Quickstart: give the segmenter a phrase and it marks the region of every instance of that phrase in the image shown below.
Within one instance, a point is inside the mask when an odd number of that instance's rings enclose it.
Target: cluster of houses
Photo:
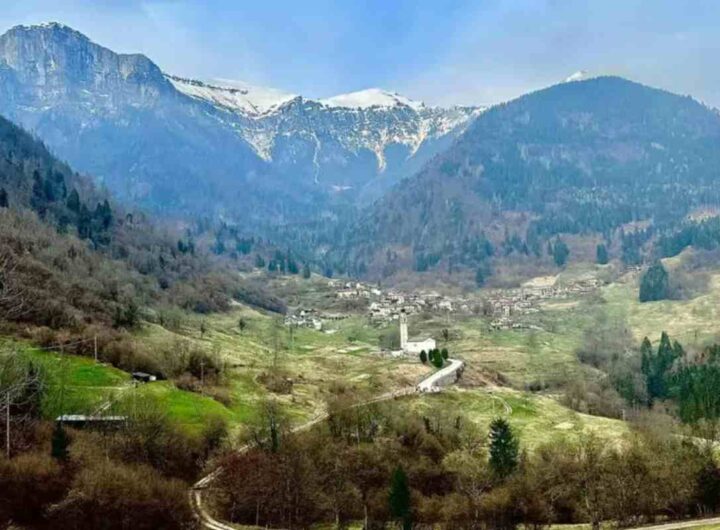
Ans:
[[[374,322],[385,322],[399,319],[402,311],[409,315],[427,311],[434,312],[443,312],[447,313],[457,311],[469,310],[469,305],[464,301],[447,297],[435,292],[422,292],[406,293],[391,289],[383,290],[378,287],[365,284],[357,281],[347,282],[336,280],[330,280],[329,286],[335,289],[336,298],[347,300],[368,300],[368,315]]]
[[[588,278],[572,283],[539,287],[531,286],[512,289],[500,289],[487,291],[483,312],[493,319],[490,324],[493,329],[511,329],[520,328],[525,326],[522,322],[518,321],[518,317],[540,311],[538,306],[542,301],[567,299],[594,292],[603,283],[596,278]]]
[[[542,301],[566,299],[593,292],[603,283],[595,277],[589,277],[572,282],[562,284],[536,285],[531,283],[519,288],[484,290],[480,299],[476,293],[470,297],[448,296],[433,291],[407,293],[392,289],[384,290],[377,286],[355,281],[329,280],[328,286],[334,290],[337,299],[350,301],[357,300],[367,301],[367,318],[376,323],[398,322],[403,314],[407,316],[420,313],[461,314],[482,313],[491,319],[491,327],[495,329],[512,329],[526,326],[519,317],[537,312]],[[324,321],[345,318],[345,315],[322,314],[315,309],[303,308],[285,317],[285,324],[291,326],[306,327],[318,330],[324,330]]]
[[[467,314],[481,312],[492,319],[491,326],[495,329],[508,329],[524,327],[523,323],[518,317],[540,311],[538,305],[543,301],[565,299],[594,292],[603,282],[595,277],[587,277],[576,281],[562,284],[540,285],[529,284],[523,287],[510,289],[493,289],[484,291],[482,301],[477,298],[451,297],[434,292],[405,293],[390,289],[385,291],[359,282],[344,282],[337,280],[331,280],[330,286],[336,289],[336,296],[342,299],[353,300],[368,299],[368,314],[370,319],[376,322],[398,321],[402,312],[408,315],[426,312]]]
[[[317,331],[321,331],[325,330],[325,322],[330,321],[336,321],[345,319],[348,315],[336,313],[322,313],[312,308],[299,308],[293,312],[286,315],[284,319],[284,325],[291,327],[303,327],[313,329]]]

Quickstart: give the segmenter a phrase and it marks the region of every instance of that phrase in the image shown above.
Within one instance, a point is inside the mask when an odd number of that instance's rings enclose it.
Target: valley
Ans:
[[[149,55],[114,51],[63,23],[10,26],[0,40],[0,530],[281,529],[443,530],[592,529],[712,523],[720,504],[720,111],[703,101],[611,74],[575,73],[562,82],[525,84],[524,94],[489,105],[431,105],[389,90],[307,80],[313,70],[284,52],[280,80],[303,68],[298,90],[268,88],[237,80],[189,75],[193,68],[173,59],[167,69]],[[431,87],[394,77],[402,52],[382,79],[425,93]],[[225,35],[206,34],[208,44],[237,39],[239,25]],[[345,66],[366,77],[368,67],[352,55]],[[130,28],[124,50],[153,50],[148,41],[132,43]],[[227,71],[252,71],[250,53]],[[473,85],[465,89],[475,102],[484,92]]]

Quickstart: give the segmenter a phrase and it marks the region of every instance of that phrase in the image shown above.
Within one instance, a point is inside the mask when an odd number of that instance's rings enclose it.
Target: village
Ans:
[[[518,288],[502,289],[485,289],[462,296],[443,295],[436,291],[416,291],[410,293],[391,288],[384,290],[377,286],[357,281],[328,280],[328,287],[333,290],[336,299],[359,304],[372,324],[382,325],[399,320],[404,315],[424,314],[465,316],[478,315],[488,318],[490,327],[496,330],[526,328],[522,317],[539,311],[542,303],[555,300],[563,300],[590,294],[604,284],[596,277],[587,277],[569,283],[545,282],[529,282]],[[289,326],[306,327],[319,331],[332,332],[330,323],[348,317],[350,313],[325,312],[317,308],[305,307],[289,312],[284,323]]]

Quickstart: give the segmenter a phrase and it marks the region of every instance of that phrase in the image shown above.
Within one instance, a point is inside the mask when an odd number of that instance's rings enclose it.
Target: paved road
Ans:
[[[714,518],[698,519],[666,523],[658,525],[637,527],[629,530],[675,530],[706,526],[718,526],[720,529],[720,517],[716,517]]]
[[[417,386],[417,391],[421,393],[430,392],[436,392],[440,390],[442,386],[443,379],[451,376],[464,368],[464,362],[456,359],[448,359],[450,364],[434,373],[422,381]]]
[[[422,381],[415,387],[410,387],[380,395],[353,406],[358,407],[389,400],[416,393],[437,392],[441,390],[440,382],[445,377],[464,368],[464,362],[458,360],[448,359],[450,365],[432,374]],[[213,472],[196,482],[189,492],[189,501],[196,516],[204,528],[212,530],[236,530],[236,528],[225,524],[213,518],[204,507],[202,498],[203,492],[222,472],[222,468],[217,468]],[[328,414],[324,413],[293,429],[293,433],[305,431],[324,421],[328,418]],[[240,453],[248,451],[252,447],[248,444],[237,449]]]

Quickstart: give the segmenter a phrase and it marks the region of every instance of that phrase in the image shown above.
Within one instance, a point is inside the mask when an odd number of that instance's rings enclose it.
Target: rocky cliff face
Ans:
[[[140,106],[149,106],[155,103],[161,95],[172,91],[172,86],[165,79],[158,67],[143,55],[120,55],[93,43],[81,33],[56,23],[33,27],[17,26],[0,37],[0,56],[7,70],[12,73],[13,81],[22,88],[25,101],[39,105],[54,105],[67,103],[70,99],[93,104],[98,109],[115,110],[121,105],[129,103]]]
[[[40,137],[51,149],[78,169],[96,176],[120,197],[167,213],[210,213],[243,220],[274,221],[303,216],[333,205],[370,201],[402,178],[411,174],[460,134],[480,110],[471,108],[435,109],[388,92],[371,90],[318,101],[271,89],[259,88],[236,82],[206,83],[165,75],[147,56],[116,54],[67,26],[51,23],[38,26],[16,26],[0,37],[0,112]]]
[[[154,209],[176,213],[186,211],[222,213],[236,198],[258,207],[266,202],[261,190],[239,193],[243,185],[267,169],[266,165],[233,130],[217,126],[219,122],[210,116],[214,110],[178,93],[154,63],[144,56],[117,54],[92,42],[80,33],[60,24],[46,24],[41,26],[15,27],[0,37],[0,112],[40,137],[55,153],[83,172],[91,173],[120,197]],[[226,201],[216,200],[222,192]]]
[[[311,182],[328,191],[351,195],[363,202],[376,197],[399,180],[415,172],[430,158],[447,147],[483,109],[470,107],[437,108],[379,89],[370,89],[321,100],[313,100],[290,94],[230,82],[208,83],[168,76],[177,89],[191,97],[214,104],[226,122],[233,123],[237,131],[253,148],[258,155],[286,174],[294,174],[306,182]]]

